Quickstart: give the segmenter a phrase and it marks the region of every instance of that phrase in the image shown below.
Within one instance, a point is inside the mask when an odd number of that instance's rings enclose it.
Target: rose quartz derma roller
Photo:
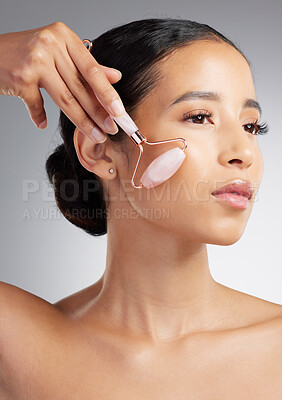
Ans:
[[[184,151],[188,145],[184,138],[178,138],[155,142],[148,142],[146,137],[142,134],[132,119],[126,111],[122,116],[115,117],[110,114],[113,119],[133,141],[138,146],[140,151],[139,156],[131,181],[132,186],[137,189],[144,187],[148,189],[152,188],[168,180],[181,166],[186,156]],[[142,175],[140,179],[141,183],[139,186],[135,185],[134,180],[143,152],[142,144],[155,145],[167,143],[180,140],[184,143],[184,147],[181,149],[178,147],[168,150],[157,157],[151,162]],[[93,45],[91,41],[85,38],[82,42],[90,44],[88,50],[90,51]]]

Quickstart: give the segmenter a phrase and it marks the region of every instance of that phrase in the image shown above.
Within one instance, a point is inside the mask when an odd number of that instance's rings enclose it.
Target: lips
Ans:
[[[226,193],[231,193],[240,195],[245,197],[249,200],[250,200],[254,192],[254,190],[251,182],[247,181],[240,180],[236,180],[231,183],[220,188],[213,192],[212,191],[212,195],[216,195]]]

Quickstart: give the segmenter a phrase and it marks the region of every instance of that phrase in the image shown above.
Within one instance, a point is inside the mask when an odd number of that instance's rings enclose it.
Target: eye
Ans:
[[[258,121],[253,122],[255,123],[251,123],[243,125],[243,126],[247,132],[249,132],[254,135],[260,135],[267,134],[269,131],[269,127],[267,123],[265,122],[261,124],[258,124]]]
[[[208,113],[204,111],[199,112],[199,111],[195,112],[189,112],[184,114],[184,120],[187,121],[191,120],[193,123],[197,124],[201,124],[203,125],[205,120],[207,120],[211,123],[210,118],[211,118],[213,114],[212,113]]]
[[[247,124],[243,126],[247,132],[251,133],[252,134],[256,135],[259,129],[257,124],[253,123],[248,123],[250,124]]]
[[[213,113],[210,113],[204,110],[199,110],[197,111],[193,111],[183,114],[184,120],[185,121],[190,121],[194,124],[202,125],[206,125],[210,123],[213,124],[211,120],[212,116],[213,118]],[[243,125],[244,130],[245,130],[253,135],[260,135],[267,134],[269,131],[269,126],[266,122],[259,124],[257,119],[255,122]],[[203,123],[207,120],[209,122],[207,123]]]

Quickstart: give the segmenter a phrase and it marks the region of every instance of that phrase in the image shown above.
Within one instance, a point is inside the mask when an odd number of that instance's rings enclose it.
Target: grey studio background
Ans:
[[[2,1],[0,7],[0,33],[12,32],[31,29],[58,21],[62,21],[78,34],[79,38],[94,38],[112,27],[138,19],[162,17],[181,17],[209,24],[233,40],[239,45],[253,64],[256,91],[263,110],[262,120],[267,120],[271,129],[269,134],[258,138],[264,160],[264,175],[254,207],[244,233],[240,240],[232,246],[222,246],[208,245],[210,268],[215,280],[227,286],[272,302],[282,304],[281,277],[282,273],[281,238],[282,215],[281,211],[282,185],[281,175],[282,137],[281,121],[282,59],[281,41],[282,37],[282,4],[280,0],[273,1],[241,0],[233,1],[219,0],[175,1],[95,0],[48,0]],[[105,267],[107,236],[93,237],[68,222],[57,210],[54,198],[47,180],[44,164],[51,151],[61,142],[58,127],[59,109],[45,90],[41,89],[44,99],[49,127],[42,131],[36,128],[31,120],[23,102],[16,97],[0,96],[1,134],[1,255],[0,280],[17,286],[50,302],[54,302],[97,281],[103,273]],[[26,196],[26,186],[31,181],[35,191]]]

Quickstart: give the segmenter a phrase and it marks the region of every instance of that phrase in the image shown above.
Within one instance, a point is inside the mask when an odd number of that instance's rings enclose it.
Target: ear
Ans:
[[[115,178],[117,174],[117,170],[115,162],[111,157],[112,153],[112,147],[110,142],[108,139],[102,143],[95,143],[84,134],[76,128],[74,132],[74,144],[78,158],[83,167],[89,171],[94,173],[103,179],[110,180]],[[109,169],[113,168],[114,172],[109,174]]]

